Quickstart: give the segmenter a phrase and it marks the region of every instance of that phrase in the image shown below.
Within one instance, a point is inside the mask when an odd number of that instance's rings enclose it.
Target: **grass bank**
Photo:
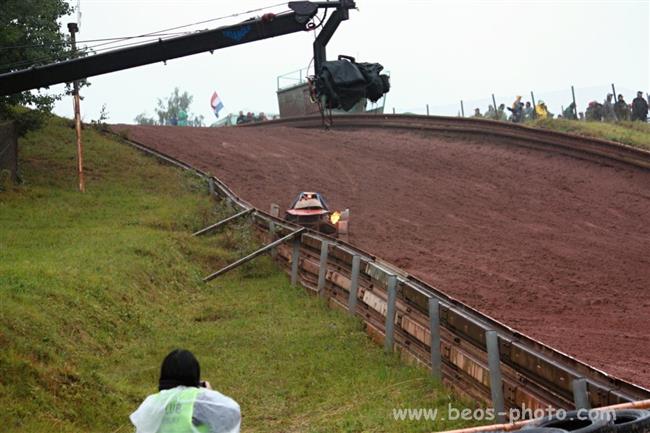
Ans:
[[[87,193],[76,192],[74,133],[65,120],[53,118],[44,129],[30,133],[20,144],[23,185],[0,193],[0,402],[4,432],[132,432],[128,417],[146,395],[155,392],[159,365],[166,352],[181,346],[197,353],[205,377],[220,391],[235,398],[241,405],[245,432],[415,432],[436,431],[461,426],[457,421],[394,421],[392,408],[439,408],[444,415],[448,405],[463,406],[419,369],[404,365],[368,340],[359,321],[326,307],[320,300],[289,286],[287,279],[266,258],[205,286],[200,277],[241,254],[237,246],[251,241],[245,226],[203,239],[192,238],[189,233],[219,217],[220,212],[208,198],[206,187],[194,177],[149,158],[90,129],[85,130]]]
[[[613,141],[647,150],[650,150],[650,124],[646,123],[629,121],[612,123],[597,122],[574,121],[562,119],[546,119],[532,121],[527,125],[541,128],[570,133]]]

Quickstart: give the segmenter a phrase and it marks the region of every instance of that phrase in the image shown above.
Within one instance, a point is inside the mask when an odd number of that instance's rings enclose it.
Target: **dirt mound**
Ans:
[[[475,138],[377,130],[339,131],[304,130],[281,127],[235,128],[192,128],[115,126],[116,131],[128,129],[130,138],[207,171],[223,180],[239,195],[264,210],[273,202],[285,207],[300,190],[322,191],[334,208],[351,208],[351,242],[392,262],[455,297],[529,335],[601,369],[641,385],[650,386],[650,236],[650,173],[638,169],[613,167],[512,145],[495,138]]]

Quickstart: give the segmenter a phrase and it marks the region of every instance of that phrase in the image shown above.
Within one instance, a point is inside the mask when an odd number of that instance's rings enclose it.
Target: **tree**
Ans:
[[[58,20],[72,11],[71,7],[63,0],[3,0],[0,12],[0,73],[5,73],[38,65],[64,60],[70,58],[71,54],[68,43],[68,39],[60,30]],[[27,91],[17,94],[0,97],[0,117],[15,119],[25,115],[30,118],[28,122],[37,121],[38,113],[25,114],[25,110],[17,110],[16,106],[33,106],[40,112],[49,112],[56,100],[60,99],[62,95],[45,95],[38,92]]]
[[[137,115],[135,119],[134,120],[137,124],[144,125],[155,125],[156,123],[155,119],[151,118],[152,117],[147,117],[145,113],[140,113],[142,114]]]
[[[158,99],[155,111],[158,118],[157,121],[143,113],[140,114],[134,119],[137,124],[151,125],[155,124],[160,125],[165,125],[180,124],[178,119],[186,119],[186,126],[192,126],[199,127],[204,125],[204,116],[200,115],[196,116],[189,113],[189,108],[193,100],[193,96],[189,95],[185,90],[182,94],[177,86],[169,97],[164,100]]]

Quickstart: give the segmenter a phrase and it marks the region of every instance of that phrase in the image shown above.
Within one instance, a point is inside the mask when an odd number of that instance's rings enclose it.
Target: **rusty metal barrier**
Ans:
[[[273,256],[280,267],[290,276],[292,284],[301,286],[326,300],[331,307],[346,311],[361,318],[370,337],[389,351],[396,351],[404,361],[427,368],[449,388],[484,405],[496,407],[500,411],[524,406],[533,410],[550,407],[568,409],[587,404],[595,408],[650,398],[650,390],[609,375],[514,330],[371,254],[342,241],[306,229],[292,244],[279,245]],[[227,203],[237,212],[254,208],[238,197],[223,182],[182,162],[137,143],[128,142],[139,149],[177,166],[189,170],[206,179],[213,194]],[[266,235],[281,237],[296,231],[299,227],[261,210],[255,209],[250,215],[255,228]]]

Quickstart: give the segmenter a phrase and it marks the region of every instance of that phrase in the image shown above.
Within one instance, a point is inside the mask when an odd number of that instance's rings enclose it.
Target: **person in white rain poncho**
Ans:
[[[212,390],[209,383],[200,381],[200,366],[194,355],[190,351],[177,349],[171,352],[164,360],[162,364],[159,385],[159,393],[148,396],[138,409],[130,415],[130,419],[136,429],[136,433],[239,433],[241,419],[239,405],[232,399],[216,391]]]

